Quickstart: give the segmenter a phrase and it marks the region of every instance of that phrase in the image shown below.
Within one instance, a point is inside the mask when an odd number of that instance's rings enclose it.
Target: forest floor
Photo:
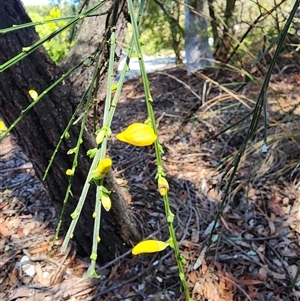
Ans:
[[[155,72],[149,75],[160,141],[165,151],[163,161],[170,187],[170,199],[172,211],[176,215],[175,226],[181,251],[186,259],[185,270],[192,297],[196,300],[230,301],[235,300],[287,301],[300,299],[300,169],[299,165],[300,157],[300,76],[295,73],[280,72],[272,77],[268,97],[268,152],[262,152],[264,129],[263,117],[259,121],[257,131],[249,143],[233,181],[209,248],[207,246],[214,221],[233,167],[234,158],[242,144],[252,118],[248,115],[255,106],[261,83],[244,82],[244,77],[234,72],[215,71],[188,76],[183,68],[177,67]],[[101,279],[87,280],[82,277],[89,265],[89,259],[77,257],[75,247],[71,245],[65,254],[60,253],[61,238],[54,246],[51,257],[46,257],[54,236],[57,219],[43,186],[35,177],[31,162],[17,146],[14,137],[8,136],[0,145],[0,300],[113,300],[185,300],[181,294],[177,268],[171,249],[156,254],[133,257],[129,251],[116,257],[114,261],[98,268]],[[110,153],[114,163],[114,172],[120,185],[128,190],[127,201],[139,223],[144,238],[153,237],[165,240],[168,236],[163,204],[154,178],[156,171],[153,147],[139,148],[123,144],[115,139],[113,134],[110,145]],[[112,128],[114,134],[136,121],[143,122],[146,118],[145,101],[141,79],[137,78],[126,81]],[[242,122],[218,136],[213,136],[243,118]]]

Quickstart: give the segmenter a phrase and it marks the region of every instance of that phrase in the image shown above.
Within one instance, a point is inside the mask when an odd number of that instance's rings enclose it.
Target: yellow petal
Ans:
[[[38,97],[38,93],[34,90],[29,90],[28,92],[33,100],[34,100]]]
[[[165,242],[156,240],[146,240],[139,243],[133,248],[132,253],[134,255],[136,255],[144,253],[151,253],[158,252],[164,250],[167,246],[168,248],[169,244]]]
[[[105,176],[110,170],[112,166],[112,160],[109,158],[103,158],[98,164],[98,165],[96,169],[92,171],[92,179],[99,180],[105,177]]]
[[[111,200],[109,196],[107,194],[103,193],[101,198],[102,204],[105,210],[108,211],[111,209]]]
[[[97,167],[97,169],[100,174],[104,174],[104,175],[108,173],[110,170],[112,166],[112,160],[109,158],[105,158],[103,159],[102,159],[99,163]]]
[[[1,120],[0,121],[0,132],[5,132],[7,129],[7,127],[6,127],[4,122]]]
[[[137,146],[148,146],[154,143],[154,141],[158,138],[155,134],[153,129],[148,124],[142,123],[134,123],[129,126],[122,132],[116,135],[117,139],[123,142],[129,143],[129,144]]]

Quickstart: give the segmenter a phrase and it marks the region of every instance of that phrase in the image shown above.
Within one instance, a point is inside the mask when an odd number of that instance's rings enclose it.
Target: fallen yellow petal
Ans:
[[[164,250],[167,246],[168,248],[169,244],[165,242],[156,240],[146,240],[137,244],[132,250],[132,254],[135,255],[141,254],[144,253],[151,253],[158,252]]]
[[[154,142],[157,138],[156,134],[155,134],[153,129],[148,124],[142,123],[134,123],[130,125],[124,130],[124,131],[116,135],[117,139],[123,142],[136,146],[148,146],[154,143]]]

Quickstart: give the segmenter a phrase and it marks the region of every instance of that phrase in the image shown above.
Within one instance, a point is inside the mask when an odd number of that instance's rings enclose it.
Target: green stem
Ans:
[[[81,99],[75,110],[66,127],[59,140],[51,157],[48,165],[45,172],[42,180],[44,181],[46,178],[51,167],[53,163],[60,146],[64,139],[66,139],[66,136],[71,126],[74,125],[74,121],[77,116],[77,114],[82,105],[83,101],[84,100],[86,96],[88,91],[86,91],[86,92]]]
[[[0,29],[0,34],[4,34],[18,30],[30,27],[42,25],[49,23],[54,23],[60,21],[73,19],[77,17],[79,15],[74,15],[72,16],[68,16],[46,20],[46,19],[42,21],[30,22],[22,24],[14,25],[8,28]],[[104,15],[108,13],[107,11],[104,12],[99,14],[94,14],[88,15],[85,17],[96,17],[102,15]]]
[[[93,160],[89,171],[83,187],[78,203],[73,213],[71,214],[72,220],[63,243],[62,248],[61,246],[62,251],[65,251],[69,242],[69,240],[73,237],[73,233],[77,223],[87,195],[90,185],[90,180],[92,172],[96,167],[99,161],[100,157],[100,153],[98,150]],[[87,102],[88,103],[91,101],[93,93],[93,89],[95,81],[98,75],[99,70],[98,67],[100,56],[99,52],[97,58],[95,65],[93,77],[88,91]]]
[[[60,83],[83,64],[91,57],[95,54],[92,54],[92,55],[71,68],[57,80],[43,91],[37,98],[33,100],[31,104],[21,111],[20,115],[0,137],[0,143],[11,131],[22,119],[29,111],[31,109],[39,102],[39,100]]]
[[[152,127],[156,135],[158,135],[154,113],[152,105],[153,101],[150,90],[149,82],[148,80],[142,52],[140,42],[139,34],[137,24],[135,19],[135,15],[132,0],[128,0],[128,5],[129,11],[131,18],[136,49],[138,56],[142,79],[146,98],[146,102],[148,114]],[[173,250],[174,248],[175,257],[179,271],[179,277],[181,281],[185,295],[187,300],[191,300],[189,293],[188,285],[185,277],[183,265],[182,264],[180,251],[176,236],[175,230],[173,224],[174,215],[171,210],[169,202],[168,195],[167,194],[163,196],[165,212],[168,224],[168,228],[172,244]],[[157,176],[165,176],[162,163],[162,157],[163,151],[162,147],[157,139],[154,144],[157,163]]]
[[[97,256],[98,244],[100,241],[100,233],[101,213],[101,195],[100,188],[103,184],[103,178],[100,182],[101,186],[97,186],[96,193],[94,219],[95,219],[93,233],[93,241],[92,250],[90,258],[91,260],[91,264],[87,272],[87,273],[86,277],[89,278],[94,277],[92,278],[97,278],[101,277],[96,273],[96,264]]]
[[[91,13],[97,9],[104,5],[104,4],[103,0],[84,12],[78,15],[70,21],[65,25],[49,34],[49,35],[41,39],[32,45],[27,47],[23,47],[22,52],[17,55],[8,61],[1,65],[0,66],[0,72],[2,72],[5,70],[18,62],[34,51],[44,43],[50,40],[54,37],[61,32],[65,30],[74,24],[88,16]]]
[[[73,174],[70,176],[68,184],[63,202],[63,207],[59,217],[59,221],[55,231],[55,235],[50,248],[52,250],[53,247],[55,243],[58,238],[62,223],[66,204],[67,204],[69,197],[69,195],[72,195],[71,189],[73,180],[73,177],[77,166],[78,158],[80,151],[80,146],[82,142],[83,135],[85,126],[86,124],[87,116],[91,103],[91,99],[86,103],[86,107],[84,111],[84,115],[81,123],[81,127],[80,132],[78,136],[76,145],[75,150],[76,148],[75,153],[73,161],[72,168]],[[51,166],[54,159],[55,155],[59,148],[59,146],[62,140],[62,137],[64,137],[64,133],[61,137],[60,143],[57,146],[51,158],[50,162],[44,176],[45,179],[48,170]],[[87,91],[82,98],[79,105],[78,106],[69,122],[69,123],[64,132],[65,133],[68,128],[69,124],[71,127],[72,123],[72,120],[75,119],[75,115],[79,108],[82,102],[85,98],[88,91]]]
[[[109,129],[117,104],[125,78],[126,72],[129,64],[129,60],[133,50],[133,38],[131,44],[131,48],[128,55],[129,57],[121,75],[113,101],[111,101],[111,96],[113,80],[113,72],[115,49],[116,41],[115,32],[112,32],[110,43],[110,54],[108,76],[108,80],[106,90],[106,94],[103,123],[103,128]],[[105,157],[106,153],[108,135],[106,134],[101,144],[101,148],[97,150],[92,163],[77,206],[73,213],[74,218],[69,228],[61,250],[64,251],[67,246],[75,228],[90,186],[90,180],[92,171],[95,169],[99,161]],[[87,273],[87,277],[98,277],[95,271],[97,248],[99,241],[100,218],[101,214],[101,203],[99,186],[97,186],[96,198],[94,231],[93,242],[91,257],[91,265]]]
[[[248,130],[245,138],[237,154],[234,159],[234,166],[232,171],[226,184],[221,204],[219,206],[209,238],[207,252],[208,252],[212,243],[212,239],[216,226],[226,204],[227,204],[230,187],[232,182],[234,178],[239,165],[241,159],[246,149],[247,144],[255,132],[257,126],[260,119],[263,108],[266,110],[266,101],[267,103],[266,95],[273,69],[278,58],[283,44],[287,33],[294,16],[300,4],[300,0],[297,0],[295,3],[287,21],[280,35],[280,38],[269,68],[261,88],[255,107],[251,113],[253,116]],[[267,143],[267,133],[265,128],[264,134],[265,132],[264,142]],[[265,127],[266,125],[266,117],[265,115]]]
[[[111,37],[109,42],[110,44],[110,53],[109,60],[108,73],[107,84],[106,95],[104,112],[103,123],[104,125],[107,124],[108,119],[108,115],[111,105],[112,85],[114,77],[114,63],[115,55],[116,41],[116,37],[114,29],[111,34]]]

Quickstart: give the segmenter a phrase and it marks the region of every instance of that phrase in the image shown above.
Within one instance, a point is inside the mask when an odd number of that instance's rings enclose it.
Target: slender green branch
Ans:
[[[281,33],[279,41],[269,68],[261,88],[260,93],[258,97],[256,105],[253,111],[253,117],[245,138],[236,156],[234,161],[235,163],[231,174],[226,184],[225,189],[223,196],[222,201],[218,209],[212,229],[210,234],[207,251],[212,243],[212,237],[213,237],[216,226],[226,204],[227,204],[228,200],[229,191],[239,165],[241,159],[245,151],[247,144],[254,134],[260,119],[262,110],[265,106],[266,111],[266,92],[268,88],[272,72],[274,68],[276,62],[278,58],[283,44],[287,33],[293,18],[300,4],[300,0],[297,0]],[[267,141],[266,136],[265,141]]]
[[[122,71],[121,75],[113,101],[111,99],[113,87],[113,69],[115,57],[115,48],[116,42],[115,33],[113,30],[110,40],[110,54],[108,76],[108,80],[106,90],[106,95],[102,130],[104,130],[104,136],[101,142],[101,147],[97,149],[95,156],[92,163],[77,206],[72,214],[73,222],[72,220],[62,247],[63,252],[66,248],[74,230],[85,200],[91,181],[90,182],[92,172],[96,167],[99,161],[105,158],[107,146],[107,140],[110,135],[110,127],[120,94],[125,78],[126,71],[128,70],[129,59],[126,61],[128,62]],[[95,218],[93,239],[92,252],[90,257],[91,259],[91,265],[87,273],[87,277],[98,277],[95,271],[95,267],[97,256],[97,248],[98,244],[101,239],[99,235],[101,211],[101,189],[103,190],[103,179],[97,184],[94,218]],[[132,48],[129,52],[129,58],[132,53]],[[131,44],[133,45],[133,39]]]
[[[152,105],[153,101],[150,90],[149,81],[147,75],[144,61],[140,43],[140,39],[133,6],[132,0],[128,0],[128,5],[129,11],[131,18],[136,51],[138,56],[141,73],[146,99],[146,104],[148,113],[148,117],[155,134],[158,135],[154,113]],[[187,300],[191,300],[189,293],[188,285],[186,280],[184,271],[183,266],[183,257],[180,253],[179,247],[176,236],[175,230],[173,225],[174,215],[171,210],[167,192],[163,196],[165,211],[170,237],[169,241],[170,245],[174,250],[176,260],[179,271],[179,277],[181,281],[185,295]],[[162,157],[163,151],[162,147],[157,139],[154,144],[157,163],[157,173],[156,178],[158,178],[158,185],[161,178],[163,179],[166,186],[168,185],[165,178],[165,174],[162,163]]]
[[[24,109],[22,110],[20,115],[10,126],[2,135],[0,138],[0,143],[11,131],[22,119],[29,111],[31,109],[39,102],[39,100],[60,83],[89,59],[91,57],[89,57],[71,68],[57,80],[43,91],[42,93],[38,95],[38,97],[33,100],[31,104]]]
[[[50,40],[54,37],[61,32],[65,30],[74,24],[88,16],[91,13],[99,8],[104,5],[104,2],[102,1],[91,7],[91,8],[80,14],[75,17],[65,25],[58,29],[54,31],[50,34],[42,39],[41,39],[32,45],[27,47],[23,47],[22,52],[17,55],[8,61],[1,65],[0,66],[0,72],[2,72],[26,57],[28,55],[34,51],[44,43]]]
[[[106,90],[106,96],[104,108],[103,126],[106,130],[105,131],[105,135],[103,140],[101,143],[101,148],[97,150],[96,156],[101,160],[105,158],[106,154],[108,136],[110,136],[110,131],[108,129],[110,125],[107,123],[109,110],[111,106],[111,100],[113,80],[113,72],[115,56],[116,38],[115,32],[113,28],[110,39],[110,51],[109,62],[107,83]],[[92,251],[90,256],[91,264],[89,268],[87,273],[87,277],[99,277],[96,272],[96,266],[98,243],[100,242],[101,238],[99,234],[101,218],[101,207],[103,191],[101,191],[103,184],[103,179],[101,179],[99,185],[97,185],[96,190],[95,208],[94,217],[95,220],[94,225],[93,238]]]
[[[126,72],[130,70],[129,67],[130,59],[132,55],[134,48],[134,37],[132,36],[129,46],[129,50],[126,58],[124,66],[121,72],[119,80],[117,84],[117,89],[116,89],[114,97],[111,103],[111,107],[108,116],[107,126],[109,127],[111,123],[117,106],[118,100],[119,100],[123,85],[125,80]],[[143,0],[140,4],[137,21],[139,25],[140,20],[144,7],[144,2]]]
[[[108,74],[107,83],[106,96],[104,112],[103,123],[106,124],[108,120],[108,115],[111,105],[112,85],[114,77],[114,62],[115,56],[116,40],[115,29],[112,29],[111,37],[109,42],[110,44],[110,54],[109,59]]]
[[[92,172],[100,161],[105,158],[106,154],[107,144],[107,140],[110,135],[110,131],[109,129],[110,125],[108,122],[109,118],[108,117],[109,110],[111,106],[111,93],[113,84],[112,80],[113,72],[115,49],[116,40],[114,30],[111,35],[110,44],[110,59],[109,63],[108,78],[106,90],[105,109],[105,115],[103,119],[103,125],[102,129],[105,129],[103,139],[101,142],[101,147],[97,149],[95,156],[92,163],[78,203],[76,208],[72,214],[73,219],[69,228],[65,239],[62,248],[63,252],[65,250],[75,228],[83,206],[86,198],[87,193],[91,183],[92,176]],[[93,239],[92,252],[90,256],[91,260],[91,265],[87,273],[87,277],[98,277],[95,271],[95,268],[97,256],[97,247],[99,242],[101,238],[99,235],[100,224],[101,218],[101,198],[104,191],[100,191],[100,187],[103,187],[103,179],[97,184],[94,218],[95,218]],[[93,79],[90,87],[88,99],[91,95],[92,87],[94,87],[94,82],[97,77],[98,65],[98,61],[95,67]]]
[[[65,197],[64,196],[63,206],[62,210],[60,214],[58,226],[56,228],[56,232],[52,245],[53,246],[59,234],[62,221],[64,215],[65,207],[68,201],[70,195],[72,195],[71,189],[73,180],[73,177],[76,171],[76,168],[78,163],[78,159],[80,152],[80,147],[82,143],[83,139],[83,136],[87,120],[89,110],[91,106],[92,98],[91,96],[86,103],[85,109],[83,114],[83,118],[82,118],[80,131],[78,136],[77,141],[75,148],[72,149],[72,153],[74,153],[73,164],[72,162],[72,167],[70,170],[71,174],[70,175],[68,186],[66,190]],[[91,85],[84,95],[81,100],[81,102],[83,101],[91,88]],[[71,117],[69,124],[72,119]],[[58,149],[58,147],[55,148]]]
[[[0,30],[0,34],[4,34],[18,30],[30,27],[36,27],[34,26],[44,25],[48,23],[54,23],[60,21],[73,19],[77,17],[79,15],[75,15],[71,16],[68,16],[44,20],[42,21],[30,22],[22,24],[14,25],[12,25],[12,27],[1,29]],[[97,14],[92,14],[85,16],[88,17],[96,17],[107,14],[108,12],[109,11],[105,11],[105,12]]]
[[[99,278],[98,273],[97,275],[96,271],[97,249],[98,244],[101,240],[100,236],[100,232],[101,212],[101,193],[100,188],[101,187],[97,186],[96,193],[95,206],[95,210],[93,216],[95,220],[94,224],[93,237],[93,241],[92,250],[90,258],[91,260],[91,264],[87,272],[86,278],[87,277],[88,278],[92,277],[95,278]],[[102,179],[100,184],[103,185],[103,179]]]
[[[69,240],[73,237],[73,233],[77,223],[87,195],[90,185],[90,180],[92,172],[95,168],[98,162],[100,157],[100,153],[98,152],[97,152],[94,158],[89,171],[82,190],[78,203],[73,213],[71,214],[72,220],[63,243],[62,247],[62,251],[65,251],[69,242]],[[93,76],[88,90],[87,103],[91,101],[93,93],[95,81],[97,77],[99,71],[98,67],[100,56],[98,53],[95,65],[94,70]]]
[[[45,180],[51,167],[53,163],[60,146],[64,139],[68,136],[68,132],[71,126],[74,125],[75,122],[74,121],[77,116],[77,114],[82,105],[83,101],[85,98],[87,94],[87,92],[86,92],[81,99],[75,110],[66,127],[60,138],[52,155],[43,177],[43,181]]]

